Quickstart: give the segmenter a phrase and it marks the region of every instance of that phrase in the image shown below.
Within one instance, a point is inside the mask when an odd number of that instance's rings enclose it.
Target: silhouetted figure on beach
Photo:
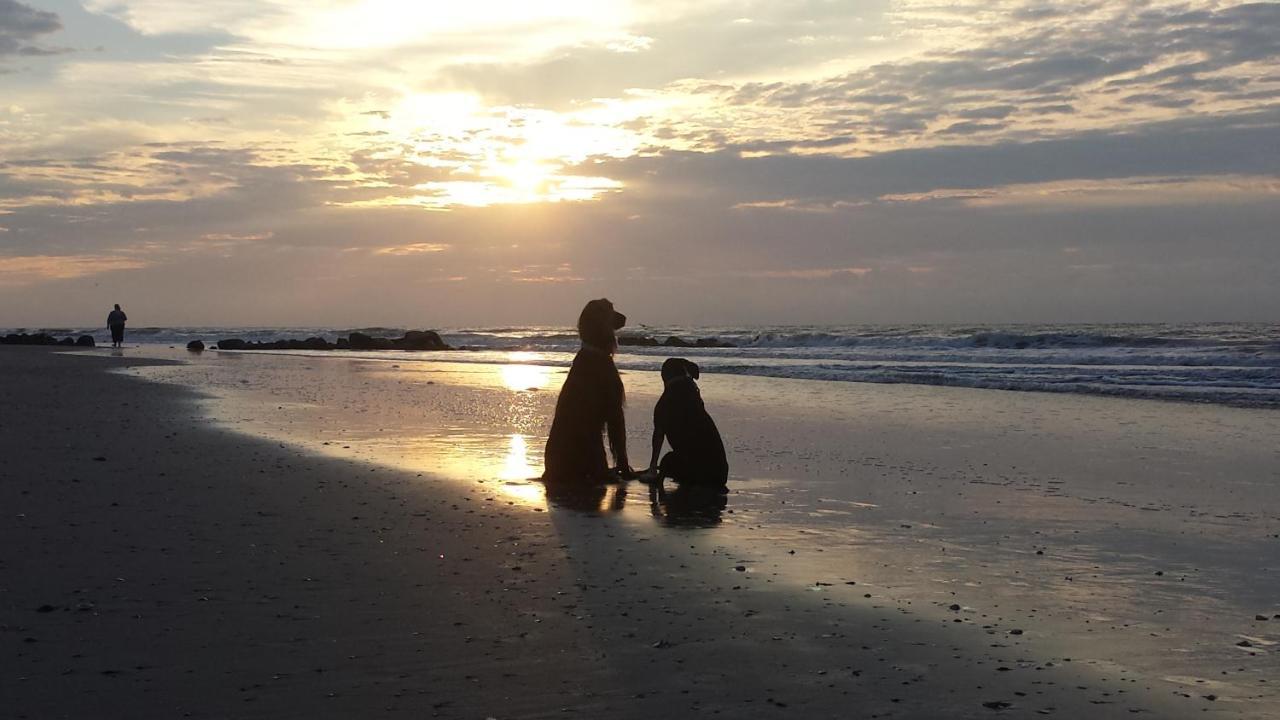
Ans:
[[[696,485],[725,491],[728,474],[727,459],[722,439],[714,422],[706,410],[696,380],[701,372],[697,364],[682,358],[669,358],[663,364],[661,373],[665,388],[655,407],[651,462],[647,474],[656,473],[657,482],[668,476],[683,485]],[[672,449],[658,462],[665,438]]]
[[[123,345],[125,325],[128,316],[121,310],[120,304],[115,304],[113,309],[109,314],[107,318],[107,324],[110,330],[112,337],[112,347],[117,348]]]
[[[544,480],[548,483],[575,485],[596,484],[634,476],[627,457],[624,411],[625,394],[623,384],[613,358],[617,348],[616,331],[625,325],[626,317],[615,311],[609,299],[596,299],[586,304],[578,319],[578,330],[582,345],[573,362],[560,393],[545,450]],[[616,467],[610,470],[602,442],[606,429],[609,445]]]

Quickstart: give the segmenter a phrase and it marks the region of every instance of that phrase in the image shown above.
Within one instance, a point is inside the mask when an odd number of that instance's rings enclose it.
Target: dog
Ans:
[[[587,303],[578,319],[578,332],[582,343],[561,389],[545,449],[543,480],[554,483],[573,485],[595,484],[634,475],[628,462],[624,414],[625,394],[623,384],[613,358],[617,348],[616,331],[625,325],[627,317],[616,311],[608,299],[596,299]],[[615,470],[609,469],[601,437],[606,430],[610,449],[616,466]]]
[[[652,477],[656,471],[656,481],[669,477],[682,484],[706,486],[727,492],[728,465],[723,441],[714,422],[706,410],[696,380],[700,374],[698,365],[683,358],[669,358],[662,365],[661,373],[665,388],[654,409],[654,429],[651,461],[648,472]],[[658,462],[664,440],[669,442],[672,449]]]

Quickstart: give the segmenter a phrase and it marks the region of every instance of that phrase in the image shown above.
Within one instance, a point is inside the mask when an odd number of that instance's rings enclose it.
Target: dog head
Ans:
[[[578,321],[579,336],[583,343],[603,349],[611,353],[617,350],[615,331],[622,328],[626,322],[626,316],[615,311],[612,303],[607,298],[589,301],[583,309]]]
[[[696,380],[699,376],[700,372],[698,364],[682,358],[669,358],[662,364],[661,375],[665,383],[666,382],[686,376]]]

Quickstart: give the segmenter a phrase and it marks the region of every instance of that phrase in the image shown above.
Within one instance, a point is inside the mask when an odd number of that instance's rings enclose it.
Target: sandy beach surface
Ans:
[[[1055,717],[1264,718],[1280,716],[1280,413],[1154,401],[706,374],[700,385],[730,450],[731,491],[723,503],[635,483],[552,499],[534,478],[562,371],[517,354],[502,364],[461,363],[451,355],[395,361],[262,353],[187,353],[158,347],[76,353],[0,347],[0,659],[0,709],[14,718],[704,717],[921,718]],[[661,387],[653,373],[626,373],[632,463],[646,463],[651,409]]]

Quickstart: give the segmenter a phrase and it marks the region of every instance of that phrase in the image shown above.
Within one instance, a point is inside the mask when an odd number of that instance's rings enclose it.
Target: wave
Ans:
[[[625,332],[663,342],[674,336],[690,344],[713,339],[736,347],[623,347],[617,357],[620,368],[652,371],[669,355],[693,358],[708,372],[836,381],[938,385],[1009,390],[1027,390],[1154,398],[1280,408],[1280,324],[1232,323],[1228,324],[1121,324],[1061,325],[647,326],[628,327]],[[567,365],[580,343],[574,328],[545,326],[497,326],[439,329],[444,342],[469,352],[447,353],[448,359],[465,362],[512,362],[510,351],[535,352],[531,361]],[[319,336],[331,341],[356,331],[375,336],[402,336],[405,328],[374,326],[354,330],[308,327],[130,327],[126,338],[132,342],[180,347],[197,338],[208,342],[234,337],[252,341],[303,339]],[[60,337],[90,334],[106,342],[106,328],[54,328],[41,330]]]

